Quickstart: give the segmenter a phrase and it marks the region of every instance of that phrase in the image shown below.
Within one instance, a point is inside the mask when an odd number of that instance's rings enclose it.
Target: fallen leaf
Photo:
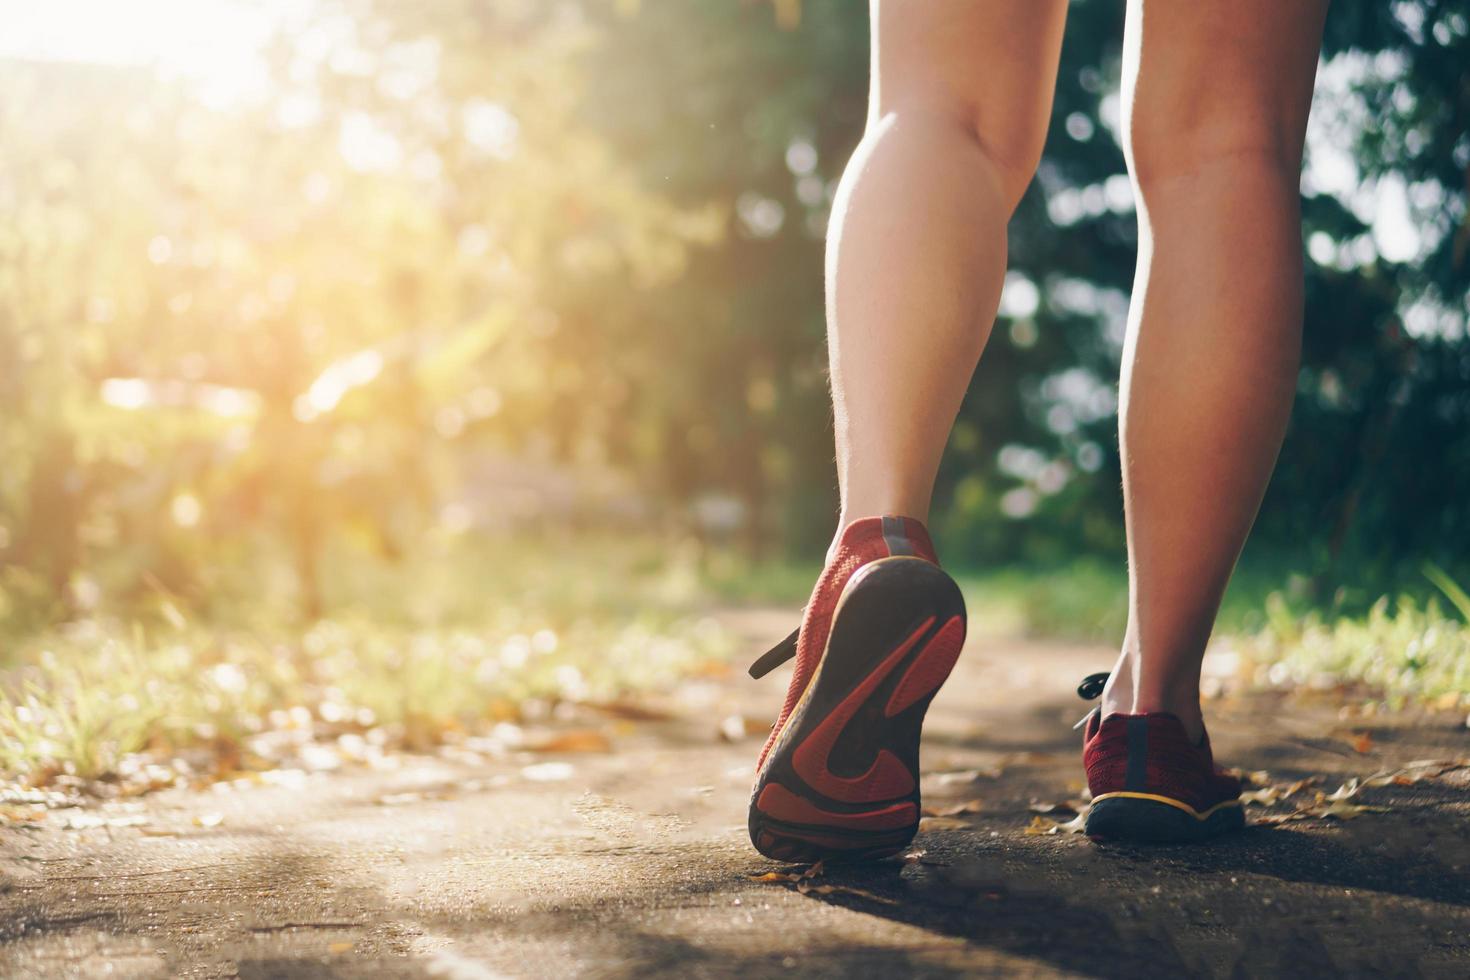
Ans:
[[[1451,692],[1443,694],[1432,702],[1436,710],[1447,711],[1455,710],[1459,706],[1462,696],[1459,692]]]
[[[974,768],[934,774],[933,778],[935,783],[942,786],[958,785],[972,783],[982,779],[991,779],[998,778],[1002,773],[1001,768]]]
[[[926,816],[919,819],[919,832],[929,832],[946,830],[969,829],[971,824],[963,820],[954,817],[942,816]]]
[[[902,863],[906,866],[917,864],[934,867],[947,867],[949,863],[931,860],[926,857],[926,849],[916,848],[905,853],[901,857]]]
[[[1058,822],[1041,815],[1035,815],[1024,831],[1024,835],[1029,836],[1043,835],[1052,833],[1054,828],[1059,826]]]
[[[571,778],[575,771],[574,767],[570,763],[562,762],[548,762],[524,766],[521,771],[522,777],[530,781],[541,782],[559,781]]]
[[[1458,759],[1454,760],[1416,760],[1399,769],[1393,770],[1382,770],[1364,778],[1361,783],[1365,787],[1376,787],[1390,785],[1410,785],[1428,779],[1435,779],[1452,772],[1470,768],[1470,759]]]
[[[344,953],[350,951],[355,944],[351,942],[333,942],[328,945],[328,952],[335,955]]]
[[[964,802],[936,808],[926,807],[920,812],[926,817],[952,817],[967,814],[979,813],[983,807],[981,799],[976,798]]]
[[[1374,749],[1374,743],[1370,732],[1362,732],[1352,734],[1349,739],[1349,743],[1355,752],[1362,754],[1366,754]]]
[[[749,880],[762,883],[770,883],[793,882],[799,880],[800,876],[795,874],[781,872],[771,871],[756,875],[749,876]]]
[[[147,817],[140,814],[116,817],[107,817],[93,813],[77,813],[68,817],[65,828],[72,830],[90,829],[104,826],[114,828],[141,826],[148,822]]]
[[[787,871],[771,871],[756,875],[749,876],[752,881],[767,883],[792,883],[811,880],[824,874],[824,863],[820,860],[800,871],[793,870]]]
[[[1035,815],[1023,832],[1025,836],[1068,834],[1082,833],[1085,828],[1086,814],[1089,807],[1083,805],[1075,814],[1072,819],[1064,822],[1039,814]]]
[[[1366,813],[1382,813],[1391,811],[1389,807],[1359,804],[1350,802],[1368,784],[1354,776],[1331,794],[1317,793],[1313,802],[1301,805],[1292,813],[1263,815],[1254,819],[1256,824],[1268,826],[1313,819],[1351,820]]]
[[[382,795],[375,800],[376,804],[382,806],[394,806],[405,805],[425,800],[425,795],[420,792],[409,791]]]
[[[1295,811],[1287,814],[1267,814],[1254,817],[1251,822],[1256,825],[1271,826],[1308,819],[1311,815],[1305,811]]]
[[[770,724],[759,719],[740,714],[732,714],[723,719],[720,723],[718,731],[721,738],[728,742],[737,742],[749,737],[766,734],[770,728]]]
[[[220,825],[223,820],[222,814],[215,812],[196,815],[193,820],[194,825],[205,828],[215,827]]]
[[[1038,803],[1034,802],[1027,807],[1032,813],[1050,817],[1072,817],[1086,809],[1087,804],[1079,800],[1070,800],[1060,803]]]
[[[797,892],[803,895],[815,894],[826,895],[847,895],[889,905],[897,905],[894,899],[878,895],[870,891],[850,886],[829,884],[813,884],[808,881],[802,881],[797,884]]]
[[[614,718],[631,721],[667,721],[676,717],[669,712],[627,700],[615,700],[603,702],[582,702],[583,706]]]
[[[1265,806],[1271,806],[1298,793],[1303,789],[1320,781],[1320,777],[1307,777],[1288,784],[1281,784],[1269,785],[1261,789],[1242,792],[1240,796],[1243,803]]]
[[[776,884],[793,884],[798,893],[804,895],[848,895],[885,904],[896,904],[894,900],[860,888],[816,881],[824,875],[825,870],[823,861],[819,861],[802,871],[771,871],[749,877],[751,881]]]
[[[1335,801],[1326,806],[1313,808],[1310,812],[1312,816],[1345,820],[1353,819],[1365,813],[1380,813],[1389,812],[1389,808],[1384,806],[1374,806],[1354,804],[1344,801]]]
[[[612,744],[603,732],[591,729],[581,729],[562,732],[538,741],[529,743],[524,747],[530,751],[545,753],[604,753],[612,751]]]

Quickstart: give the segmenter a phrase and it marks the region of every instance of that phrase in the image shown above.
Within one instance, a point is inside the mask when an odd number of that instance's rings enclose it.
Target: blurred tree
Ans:
[[[9,607],[52,615],[95,600],[96,585],[124,598],[182,597],[202,606],[231,583],[286,591],[308,616],[329,602],[332,549],[389,559],[475,519],[531,520],[524,494],[484,483],[481,474],[559,466],[587,474],[574,494],[608,497],[615,474],[629,474],[655,523],[816,555],[829,535],[835,507],[823,339],[822,244],[833,188],[866,120],[867,23],[848,0],[560,0],[333,0],[302,9],[270,50],[270,93],[221,108],[142,70],[0,61],[0,451],[0,589]],[[1398,573],[1427,559],[1463,567],[1470,451],[1470,263],[1470,14],[1462,0],[1407,0],[1332,11],[1304,187],[1308,283],[1306,357],[1292,431],[1253,546],[1333,579]],[[988,562],[1121,553],[1115,383],[1136,240],[1132,195],[1119,150],[1117,85],[1122,9],[1114,0],[1074,0],[1045,160],[1011,227],[1011,266],[996,332],[959,419],[935,499],[949,557]],[[260,552],[288,554],[291,576],[253,579]]]

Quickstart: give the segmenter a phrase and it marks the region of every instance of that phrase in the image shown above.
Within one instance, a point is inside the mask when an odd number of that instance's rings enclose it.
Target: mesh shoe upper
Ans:
[[[1103,719],[1096,713],[1088,720],[1084,742],[1084,762],[1089,788],[1094,799],[1109,793],[1141,793],[1175,800],[1200,814],[1221,803],[1237,799],[1241,789],[1239,781],[1215,765],[1207,734],[1199,744],[1191,743],[1179,718],[1166,712],[1133,715],[1113,714]]]

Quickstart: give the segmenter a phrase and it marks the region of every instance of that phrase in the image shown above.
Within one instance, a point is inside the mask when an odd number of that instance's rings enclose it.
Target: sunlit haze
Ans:
[[[37,4],[5,4],[4,29],[0,33],[0,57],[155,67],[162,75],[189,78],[199,83],[202,95],[211,102],[229,100],[258,92],[266,83],[265,68],[260,57],[261,47],[292,5],[279,0],[132,0],[53,0]]]

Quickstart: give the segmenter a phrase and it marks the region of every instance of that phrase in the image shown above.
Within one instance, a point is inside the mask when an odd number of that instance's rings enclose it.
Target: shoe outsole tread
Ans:
[[[913,557],[890,557],[866,564],[850,579],[834,614],[826,648],[812,679],[769,754],[752,793],[748,825],[752,843],[765,856],[791,862],[872,860],[900,852],[914,838],[919,816],[919,745],[922,723],[930,702],[950,673],[964,639],[964,600],[952,579],[933,563]],[[902,826],[871,818],[901,810],[911,816]],[[840,712],[838,732],[828,720]],[[798,812],[805,820],[782,819]],[[767,786],[781,789],[763,797]]]

